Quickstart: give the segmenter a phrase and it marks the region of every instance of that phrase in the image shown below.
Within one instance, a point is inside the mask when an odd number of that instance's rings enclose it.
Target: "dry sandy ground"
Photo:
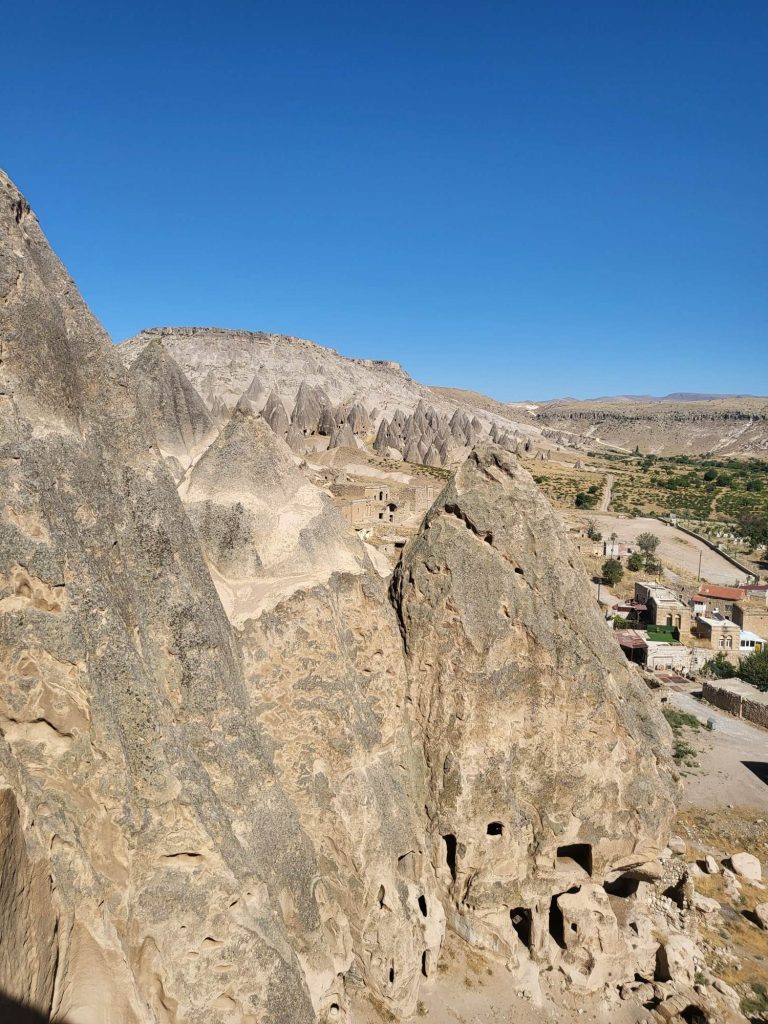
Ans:
[[[634,1024],[647,1018],[647,1012],[641,1007],[618,1002],[602,1007],[598,996],[576,996],[564,988],[561,975],[556,972],[546,973],[541,980],[542,991],[535,995],[525,991],[525,985],[511,976],[502,962],[480,955],[452,933],[448,933],[436,974],[422,986],[417,1012],[406,1024],[547,1024]],[[379,1024],[393,1018],[383,1016],[369,1003],[362,1001],[353,1005],[352,1018],[356,1024]]]
[[[600,513],[588,513],[584,515],[569,513],[567,519],[583,524],[588,519],[593,519],[605,538],[615,531],[620,542],[632,544],[640,533],[649,532],[661,538],[658,553],[662,560],[680,568],[693,576],[698,575],[699,557],[701,553],[701,575],[704,580],[721,585],[737,585],[746,581],[746,576],[738,570],[719,554],[695,539],[670,526],[652,518],[632,518]]]
[[[677,707],[696,716],[703,724],[711,717],[715,722],[715,730],[686,731],[684,738],[696,751],[699,768],[688,770],[684,776],[685,790],[683,806],[708,808],[727,807],[747,807],[768,811],[768,731],[731,716],[685,692],[672,690],[668,700]]]

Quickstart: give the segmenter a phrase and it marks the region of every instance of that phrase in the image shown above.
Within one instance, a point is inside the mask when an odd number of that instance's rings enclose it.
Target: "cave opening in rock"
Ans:
[[[698,1006],[691,1004],[680,1013],[680,1018],[688,1024],[709,1024],[709,1018]]]
[[[551,898],[549,910],[549,932],[551,936],[560,948],[566,949],[564,921],[562,911],[558,903],[559,897],[566,894],[566,892],[556,894]],[[579,891],[579,887],[575,886],[567,890],[567,894],[574,894]]]
[[[394,964],[393,960],[390,964],[389,973],[388,978],[389,976],[389,983],[393,985],[395,978],[395,971]]]
[[[492,836],[499,836],[503,834],[503,823],[496,821],[488,823],[486,831],[487,835]]]
[[[427,902],[425,897],[423,894],[418,897],[418,905],[422,915],[426,917],[428,913],[427,906]]]
[[[583,869],[588,875],[592,876],[592,848],[590,844],[571,844],[562,846],[557,848],[557,860],[571,861]]]
[[[446,848],[446,862],[450,872],[452,880],[456,881],[456,863],[457,843],[456,836],[452,834],[445,834],[443,838]]]
[[[639,879],[630,877],[624,874],[613,880],[605,882],[603,888],[608,895],[624,898],[629,898],[637,893],[639,886]]]
[[[380,908],[384,909],[385,892],[385,888],[382,884],[378,889],[377,901]]]
[[[520,940],[528,949],[532,949],[532,911],[527,908],[519,907],[510,910],[510,917],[512,925],[516,932]]]
[[[421,964],[421,968],[422,974],[425,978],[429,976],[430,960],[430,950],[424,950],[422,954]]]
[[[669,899],[681,909],[684,909],[685,903],[685,883],[683,878],[678,881],[664,890],[663,895]]]

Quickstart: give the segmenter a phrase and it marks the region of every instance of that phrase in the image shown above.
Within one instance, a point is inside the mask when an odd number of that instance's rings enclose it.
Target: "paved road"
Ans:
[[[699,768],[684,776],[685,793],[683,805],[714,808],[728,805],[768,809],[768,732],[727,714],[685,692],[669,689],[669,702],[679,708],[694,715],[704,724],[709,717],[715,720],[715,730],[685,731],[683,738],[698,751]]]
[[[651,532],[660,538],[659,555],[663,560],[695,577],[698,573],[699,559],[701,554],[701,578],[720,585],[736,585],[746,581],[746,575],[738,570],[717,552],[713,551],[701,542],[668,525],[651,518],[628,518],[604,513],[590,513],[578,518],[581,523],[592,517],[605,538],[615,531],[620,542],[633,544],[640,533]],[[576,513],[571,513],[568,517],[576,519]]]

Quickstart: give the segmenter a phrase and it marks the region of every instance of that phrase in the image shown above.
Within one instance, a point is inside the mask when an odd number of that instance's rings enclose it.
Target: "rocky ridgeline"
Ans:
[[[563,526],[514,456],[490,441],[477,444],[409,542],[390,586],[372,570],[356,537],[299,472],[285,440],[252,408],[264,399],[250,374],[221,433],[185,473],[178,494],[160,449],[188,459],[205,440],[211,424],[171,362],[157,349],[130,375],[49,247],[21,194],[0,174],[0,638],[0,992],[51,1018],[77,1024],[355,1024],[354,1002],[365,996],[390,1020],[412,1016],[423,985],[441,984],[437,965],[448,928],[510,970],[510,989],[524,987],[535,1000],[553,970],[578,991],[639,1000],[657,1020],[741,1021],[716,987],[698,984],[697,909],[688,867],[666,848],[677,792],[668,729],[649,693],[607,633]],[[321,395],[306,391],[294,427],[312,430]],[[302,584],[264,608],[263,591],[291,577]],[[452,425],[467,443],[474,427],[458,420]],[[421,409],[430,430],[445,426]]]

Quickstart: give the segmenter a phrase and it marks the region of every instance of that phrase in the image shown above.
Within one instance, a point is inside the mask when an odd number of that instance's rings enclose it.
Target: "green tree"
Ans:
[[[722,679],[732,677],[735,673],[734,668],[725,656],[724,652],[719,651],[714,658],[706,662],[703,667],[703,673],[714,678]]]
[[[643,568],[644,560],[642,553],[638,552],[633,552],[628,559],[627,565],[630,571],[637,572]]]
[[[709,468],[711,469],[707,469],[702,478],[706,481],[712,481],[716,480],[717,476],[717,472],[713,469]]]
[[[652,557],[647,557],[645,561],[645,568],[648,573],[655,576],[662,576],[664,571],[662,563]]]
[[[598,541],[602,539],[602,533],[597,529],[597,525],[594,519],[589,519],[587,523],[586,533],[588,538],[594,541]]]
[[[597,502],[597,495],[590,494],[585,492],[577,492],[575,499],[575,508],[593,508]]]
[[[761,651],[753,653],[741,660],[738,672],[739,677],[763,691],[768,690],[768,646],[764,646]]]
[[[636,542],[641,551],[645,554],[646,558],[652,557],[655,553],[660,543],[659,537],[649,532],[644,532],[639,535]]]
[[[621,581],[624,575],[624,570],[619,560],[613,558],[609,558],[602,564],[601,572],[603,579],[611,586]]]

